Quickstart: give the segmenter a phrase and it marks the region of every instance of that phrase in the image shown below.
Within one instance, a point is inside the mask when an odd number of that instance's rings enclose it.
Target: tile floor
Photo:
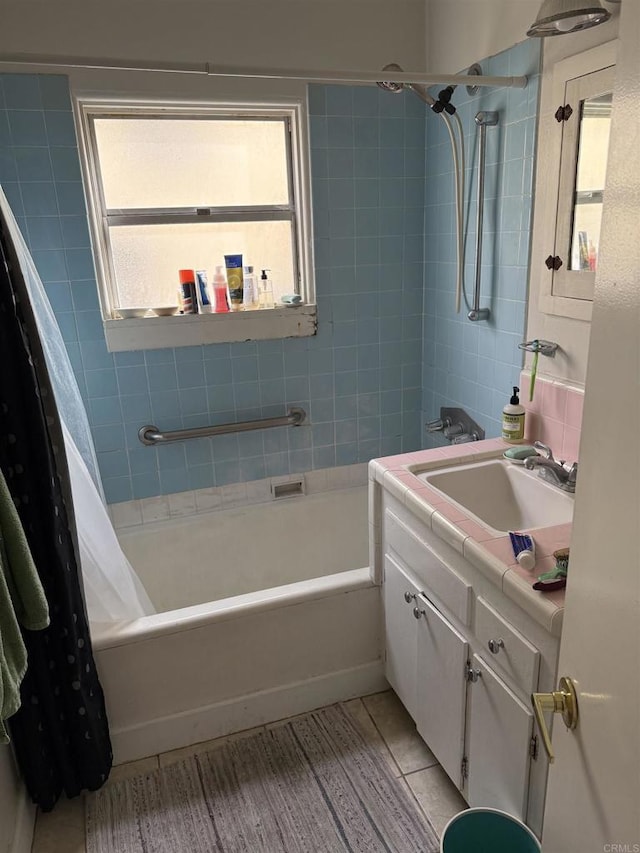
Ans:
[[[392,690],[345,702],[344,706],[349,710],[383,755],[394,775],[402,780],[419,805],[428,815],[436,831],[440,833],[450,817],[466,807],[466,803],[417,733],[413,722]],[[61,800],[53,812],[38,815],[32,853],[86,853],[83,801],[80,797],[73,800]],[[204,751],[218,741],[210,741],[119,766],[113,769],[108,783],[146,772],[182,759],[196,752]],[[241,738],[252,734],[260,728],[233,734],[229,738]],[[277,722],[266,727],[278,726]]]

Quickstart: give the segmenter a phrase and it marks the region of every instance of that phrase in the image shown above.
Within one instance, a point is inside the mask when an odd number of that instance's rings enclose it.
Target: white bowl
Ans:
[[[163,306],[159,307],[152,307],[150,310],[157,316],[171,316],[175,315],[178,310],[178,306]]]
[[[148,313],[149,309],[148,307],[131,307],[129,308],[119,308],[115,309],[117,315],[124,319],[133,318],[139,318],[143,317]]]

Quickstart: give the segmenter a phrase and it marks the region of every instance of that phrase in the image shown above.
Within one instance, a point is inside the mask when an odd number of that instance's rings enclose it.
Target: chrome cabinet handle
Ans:
[[[424,614],[426,617],[426,611],[416,606],[413,610],[413,614],[416,619],[420,619]]]
[[[408,591],[404,591],[404,599],[406,603],[410,603],[414,600],[416,599],[416,594],[413,594]]]
[[[497,639],[492,639],[488,641],[488,647],[490,652],[495,655],[499,654],[500,649],[505,647],[504,641],[501,637]]]

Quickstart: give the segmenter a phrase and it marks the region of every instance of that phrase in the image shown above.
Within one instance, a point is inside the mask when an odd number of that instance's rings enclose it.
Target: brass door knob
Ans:
[[[569,730],[575,729],[578,722],[578,704],[576,690],[572,679],[563,676],[559,681],[559,690],[548,693],[532,693],[531,696],[534,713],[548,757],[550,763],[554,763],[554,755],[548,728],[544,716],[544,711],[552,711],[552,713],[561,713],[564,722]]]

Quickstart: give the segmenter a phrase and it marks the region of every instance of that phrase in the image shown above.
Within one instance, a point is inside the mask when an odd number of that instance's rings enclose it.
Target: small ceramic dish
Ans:
[[[144,307],[130,307],[128,308],[119,308],[115,309],[116,314],[123,319],[136,318],[140,318],[145,316],[148,312],[150,308]]]
[[[163,306],[159,307],[152,307],[150,310],[157,316],[171,316],[175,315],[178,310],[178,306]]]

